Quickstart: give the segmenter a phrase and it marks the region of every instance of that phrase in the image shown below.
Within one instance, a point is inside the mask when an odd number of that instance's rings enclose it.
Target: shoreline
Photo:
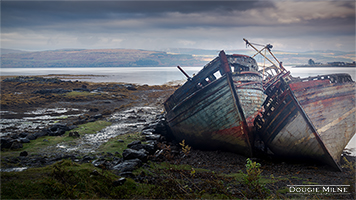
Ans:
[[[62,118],[48,120],[54,122],[88,128],[92,122],[97,128],[102,123],[104,132],[98,131],[98,135],[112,131],[123,133],[119,127],[126,121],[125,128],[136,137],[140,132],[141,137],[146,137],[141,134],[144,128],[155,122],[155,116],[160,115],[165,100],[178,86],[146,86],[130,84],[112,83],[94,83],[78,81],[78,82],[67,81],[55,83],[49,82],[40,83],[41,79],[36,82],[2,82],[2,102],[6,94],[10,94],[12,102],[23,100],[14,106],[8,105],[8,111],[18,112],[23,114],[14,114],[8,113],[7,116],[18,117],[37,117],[42,120],[39,116],[49,115],[58,116]],[[256,155],[252,160],[261,164],[262,176],[267,183],[268,188],[275,194],[280,193],[282,198],[288,198],[289,195],[287,185],[308,185],[316,183],[320,185],[345,184],[345,180],[354,185],[354,173],[346,164],[351,163],[354,167],[356,157],[344,156],[347,160],[341,159],[344,170],[343,172],[334,172],[327,166],[316,163],[299,162],[276,159],[267,155]],[[189,170],[177,172],[191,173],[191,169],[203,169],[220,175],[233,176],[239,176],[240,171],[245,173],[246,157],[236,154],[220,151],[203,151],[192,148],[188,156],[183,155],[179,141],[173,142],[161,140],[162,150],[170,146],[170,151],[173,157],[169,159],[164,156],[160,162],[164,161],[176,166],[186,165],[191,166]],[[43,153],[37,154],[27,150],[28,156],[18,156],[24,151],[20,149],[1,151],[2,166],[27,167],[18,165],[34,162],[33,167],[43,167],[67,159],[80,164],[86,157],[94,156],[90,162],[101,158],[105,152],[85,153],[67,153],[48,148],[47,156]],[[56,146],[55,139],[65,140],[69,138],[73,146],[65,146],[66,142],[60,144],[66,148],[72,148],[79,144],[80,139],[70,137],[67,131],[63,136],[45,136],[48,143],[41,137],[28,143],[23,143],[24,146],[29,146],[36,141],[40,144],[52,145]],[[232,185],[234,189],[229,190],[229,194],[233,196],[237,190],[245,187],[243,182],[239,182],[240,178],[232,179],[218,178]],[[34,91],[55,89],[60,88],[73,92],[42,94],[33,94]],[[49,130],[56,124],[54,123],[42,128],[35,128],[32,134],[44,129]],[[109,161],[112,165],[117,157],[114,150]],[[351,195],[338,195],[342,198],[348,198],[356,196],[353,190]],[[197,173],[195,179],[202,180],[205,174]],[[140,175],[135,175],[133,179],[138,183],[145,182],[139,179]],[[143,180],[153,181],[149,178],[157,176],[155,174],[148,176],[144,176]],[[63,118],[63,114],[68,115],[80,115]],[[28,101],[36,96],[41,97],[29,102]],[[58,112],[49,114],[56,107]],[[158,108],[154,112],[147,108]],[[117,150],[121,155],[124,150]],[[22,94],[13,95],[16,91]],[[312,198],[314,194],[305,196]],[[80,133],[81,137],[88,135]],[[73,91],[81,88],[82,91]],[[15,173],[28,173],[24,171]],[[238,195],[234,197],[244,198]],[[39,152],[44,151],[42,147]],[[110,125],[105,123],[110,121]],[[23,133],[19,130],[18,134]],[[61,108],[72,109],[67,110]],[[232,186],[224,186],[227,188]]]

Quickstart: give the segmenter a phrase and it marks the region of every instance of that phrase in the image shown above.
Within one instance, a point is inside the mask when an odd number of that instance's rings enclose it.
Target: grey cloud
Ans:
[[[169,13],[180,13],[184,14],[197,13],[214,13],[227,14],[236,11],[244,11],[252,8],[271,7],[274,5],[269,2],[247,1],[141,1],[67,1],[32,1],[30,2],[4,1],[1,8],[2,14],[2,27],[25,27],[45,25],[53,23],[59,23],[69,21],[78,21],[94,19],[110,20],[117,19],[123,20],[126,19],[145,19],[151,17],[165,17]]]
[[[48,49],[71,47],[92,48],[98,47],[103,48],[108,47],[158,49],[162,47],[227,48],[231,48],[242,44],[241,38],[246,37],[267,42],[280,40],[286,41],[291,40],[295,41],[299,39],[300,43],[318,37],[328,40],[329,47],[335,38],[341,37],[349,39],[345,43],[350,46],[355,45],[355,2],[345,1],[219,1],[86,1],[58,1],[53,2],[43,1],[15,2],[17,1],[1,1],[1,27],[3,44],[10,48],[12,43],[18,46],[26,44],[26,39],[40,42],[44,38]],[[15,38],[22,37],[21,44]]]

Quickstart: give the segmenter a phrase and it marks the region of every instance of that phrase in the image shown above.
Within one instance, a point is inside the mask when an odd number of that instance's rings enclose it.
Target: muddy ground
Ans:
[[[47,110],[59,108],[67,108],[65,115],[62,119],[49,120],[47,124],[27,126],[23,129],[19,129],[15,126],[2,127],[1,133],[18,134],[24,131],[31,132],[35,132],[42,128],[50,123],[78,124],[87,122],[94,116],[99,116],[103,119],[108,118],[117,111],[122,111],[133,107],[142,106],[151,106],[159,108],[163,110],[163,102],[179,87],[166,85],[160,86],[136,85],[121,83],[95,83],[75,81],[61,81],[58,79],[51,79],[51,81],[47,81],[39,77],[8,79],[10,77],[2,77],[1,88],[1,119],[14,119],[29,118],[39,116],[36,112],[43,109]],[[262,176],[279,180],[267,186],[274,191],[286,189],[288,185],[348,185],[349,194],[343,194],[319,196],[317,198],[336,199],[350,199],[355,198],[355,157],[350,157],[345,153],[341,160],[341,164],[343,167],[343,172],[339,172],[335,171],[329,167],[318,163],[289,160],[281,160],[262,153],[251,159],[261,164]],[[246,157],[229,152],[217,151],[203,151],[192,148],[188,156],[177,160],[167,160],[173,164],[186,164],[190,165],[194,168],[201,168],[210,170],[217,173],[230,174],[238,173],[245,170]],[[51,113],[48,115],[62,115],[64,111],[63,112]],[[284,193],[282,198],[288,198],[288,192]],[[303,198],[311,198],[314,196],[306,194]],[[61,89],[63,93],[54,89]],[[351,163],[351,167],[346,165]],[[69,89],[71,92],[64,91]]]

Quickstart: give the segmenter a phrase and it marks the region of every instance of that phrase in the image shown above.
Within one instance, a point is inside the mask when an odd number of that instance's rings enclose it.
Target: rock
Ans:
[[[154,154],[156,150],[156,146],[152,144],[143,144],[143,148],[151,155],[153,155]]]
[[[20,154],[20,156],[26,157],[27,155],[28,157],[28,152],[26,151],[22,151]]]
[[[143,131],[142,129],[141,135],[152,135],[155,131],[155,129],[144,129]]]
[[[23,148],[23,147],[22,143],[20,143],[16,141],[14,141],[11,145],[10,149],[15,150],[13,149],[18,149]]]
[[[130,147],[136,145],[141,144],[141,141],[137,140],[135,141],[134,141],[128,144],[127,147],[130,148],[132,148]]]
[[[146,135],[145,138],[147,140],[159,140],[161,136],[161,135],[156,134],[152,134],[150,135]]]
[[[27,138],[21,138],[17,140],[21,143],[30,143],[30,140]]]
[[[102,114],[97,114],[93,116],[94,119],[98,119],[102,118]]]
[[[43,142],[50,142],[46,139],[44,139]]]
[[[78,132],[76,131],[72,132],[69,132],[69,137],[79,138],[80,136]]]
[[[37,137],[33,134],[28,134],[26,138],[30,140],[35,140],[36,138]]]
[[[65,124],[61,124],[57,123],[59,124],[54,124],[53,126],[48,129],[48,135],[51,136],[58,136],[63,135],[66,131],[70,131],[69,130],[68,126],[64,125]]]
[[[142,161],[140,159],[136,158],[135,159],[127,160],[124,161],[120,163],[119,164],[114,166],[113,169],[118,171],[119,172],[125,172],[132,171],[141,166],[142,166]]]
[[[93,107],[88,110],[91,112],[95,112],[99,111],[99,109],[95,107]]]
[[[42,137],[48,135],[48,134],[47,130],[44,130],[37,132],[33,134],[36,138],[36,139],[40,137]]]
[[[1,138],[1,149],[6,148],[10,148],[12,144],[15,140],[9,137],[5,137],[7,138]]]
[[[21,138],[25,138],[30,134],[26,132],[23,132],[19,134],[19,137]]]
[[[136,150],[144,149],[143,144],[134,144],[136,145],[132,145],[128,148]]]
[[[122,143],[125,141],[121,139],[120,139],[116,141]]]
[[[102,169],[108,169],[109,165],[108,166],[107,160],[103,159],[98,159],[96,160],[95,160],[91,163],[96,167],[98,167]]]
[[[120,178],[117,180],[113,182],[113,185],[114,187],[122,185],[126,182],[126,178],[122,177],[123,178]]]
[[[142,162],[146,162],[147,160],[147,156],[146,151],[142,149],[140,150],[129,149],[125,149],[122,154],[124,160],[136,159],[136,158],[141,160]]]
[[[124,87],[129,90],[137,90],[137,88],[133,85],[129,84],[125,84]]]
[[[12,139],[18,139],[19,137],[19,135],[15,134],[14,134],[10,136]]]
[[[82,162],[91,162],[89,161],[94,160],[97,158],[95,156],[91,155],[86,155],[82,158]]]

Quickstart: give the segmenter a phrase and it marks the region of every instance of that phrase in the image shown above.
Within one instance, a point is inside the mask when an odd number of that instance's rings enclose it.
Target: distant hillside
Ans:
[[[11,49],[7,49],[1,48],[0,53],[1,51],[1,55],[5,54],[14,53],[24,53],[27,51],[15,50]]]
[[[356,61],[355,52],[346,52],[329,50],[323,51],[294,52],[280,51],[272,49],[273,54],[276,56],[278,60],[284,63],[284,65],[294,65],[307,64],[309,59],[313,59],[314,61],[323,63],[332,62],[351,62]],[[179,53],[190,54],[200,58],[208,62],[208,61],[216,57],[220,50],[209,50],[199,49],[177,48],[169,48],[163,50],[172,53]],[[228,54],[242,54],[252,56],[256,54],[256,51],[251,48],[246,48],[246,49],[224,50]],[[264,59],[261,55],[257,55],[255,58],[257,62],[262,63],[267,62],[265,63],[269,65],[268,61]],[[274,61],[274,58],[267,55],[268,58]]]
[[[133,67],[164,66],[203,66],[217,56],[220,50],[189,49],[185,48],[172,48],[161,51],[138,50],[130,49],[71,49],[44,51],[30,52],[6,49],[1,49],[1,67],[6,68],[33,67]],[[307,64],[308,60],[312,59],[316,62],[326,63],[329,62],[352,62],[356,60],[355,56],[355,52],[327,51],[299,52],[286,52],[273,50],[273,52],[278,59],[286,65],[294,65]],[[228,54],[241,54],[253,56],[256,52],[250,48],[245,49],[229,50],[224,50]],[[254,57],[258,63],[264,63],[265,59],[261,56]],[[269,65],[268,60],[265,64]]]
[[[1,67],[10,67],[14,68],[19,67],[126,67],[149,66],[175,66],[179,65],[192,66],[201,66],[205,64],[205,61],[187,54],[169,54],[165,52],[127,49],[70,49],[66,50],[60,50],[46,51],[32,52],[10,53],[1,55]]]

